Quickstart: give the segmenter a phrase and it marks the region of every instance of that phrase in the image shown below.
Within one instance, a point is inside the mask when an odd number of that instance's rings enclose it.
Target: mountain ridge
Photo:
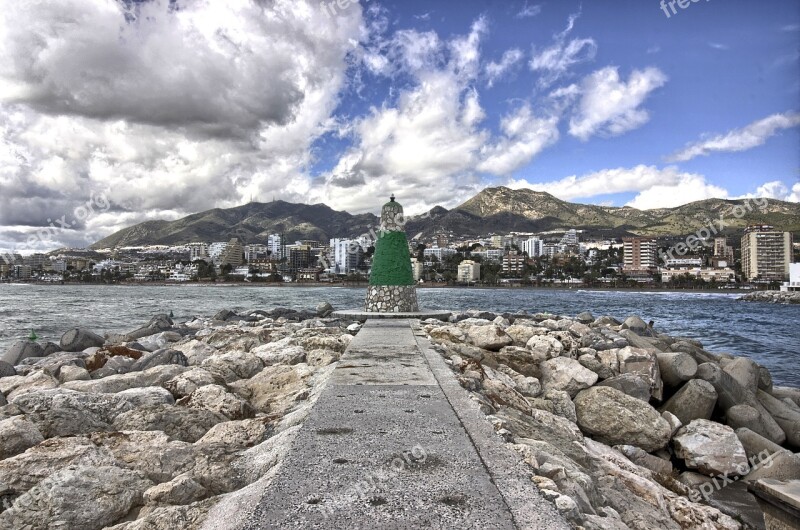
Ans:
[[[800,232],[800,204],[768,199],[763,212],[755,208],[755,200],[749,200],[753,210],[746,210],[746,199],[706,199],[671,208],[641,210],[626,206],[618,207],[573,203],[561,200],[548,193],[524,189],[515,190],[503,186],[486,188],[451,211],[438,205],[422,215],[408,217],[406,231],[411,236],[429,236],[440,232],[471,236],[510,232],[536,232],[574,228],[609,237],[636,235],[658,237],[687,235],[716,222],[722,214],[727,233],[740,231],[749,224],[770,224],[783,231]],[[379,218],[371,213],[354,215],[344,211],[337,211],[324,204],[299,204],[280,201],[265,203],[254,202],[227,209],[217,208],[189,215],[174,221],[156,220],[148,221],[123,229],[96,242],[91,248],[107,248],[153,244],[183,244],[195,241],[225,241],[236,236],[245,242],[263,241],[270,233],[285,233],[288,240],[311,239],[324,242],[333,237],[356,237],[377,229]],[[732,210],[740,205],[746,213],[739,218],[733,217]]]

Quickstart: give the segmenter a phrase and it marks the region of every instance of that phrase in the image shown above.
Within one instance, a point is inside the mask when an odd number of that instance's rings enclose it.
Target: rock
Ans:
[[[225,309],[220,311],[214,315],[213,320],[220,321],[226,321],[232,319],[237,318],[237,314],[233,311]]]
[[[668,411],[674,415],[685,425],[696,419],[710,419],[717,401],[717,393],[712,385],[706,381],[699,379],[692,379],[682,387],[659,409],[663,411]]]
[[[759,411],[749,405],[741,404],[730,408],[726,413],[726,419],[725,423],[733,429],[745,428],[750,429],[754,426],[757,430],[761,428],[761,421]]]
[[[685,382],[695,377],[698,365],[692,356],[683,352],[662,352],[656,353],[661,377],[665,384],[672,388],[678,388]]]
[[[356,335],[361,328],[362,327],[360,323],[353,323],[349,325],[346,328],[349,333]]]
[[[199,388],[187,397],[180,400],[179,404],[195,409],[204,409],[219,413],[232,420],[236,420],[250,418],[254,417],[255,412],[249,403],[234,394],[227,392],[224,387],[217,385],[207,385]]]
[[[0,407],[5,407],[3,406],[7,405],[7,401],[5,397],[1,392],[0,394]],[[4,415],[0,414],[0,418],[4,417],[2,416]]]
[[[651,396],[651,383],[642,374],[636,373],[627,373],[611,377],[599,383],[598,386],[607,386],[620,391],[627,395],[648,403]]]
[[[44,357],[44,351],[41,345],[32,341],[17,341],[7,350],[0,360],[1,361],[12,366],[20,364],[21,361],[27,358],[36,357]],[[5,371],[8,372],[7,368]]]
[[[772,394],[773,388],[773,382],[772,377],[770,371],[766,368],[762,366],[758,366],[759,377],[758,384],[758,388]]]
[[[146,350],[152,352],[166,347],[168,344],[177,342],[183,339],[181,334],[174,331],[164,331],[148,336],[138,338],[138,344]]]
[[[188,366],[188,361],[186,357],[181,351],[170,349],[162,349],[144,355],[131,366],[131,371],[143,371],[157,366],[168,365]]]
[[[161,483],[146,490],[143,495],[144,502],[147,504],[162,504],[181,505],[190,503],[203,498],[207,495],[207,491],[202,485],[197,482],[188,474],[184,473],[167,482]]]
[[[256,347],[249,352],[258,357],[265,366],[281,365],[293,365],[305,362],[306,354],[306,350],[300,346],[292,346],[282,340],[275,343],[271,343]]]
[[[306,362],[309,366],[322,367],[327,366],[338,361],[340,357],[339,353],[334,351],[321,349],[317,349],[308,352],[306,356]]]
[[[316,315],[321,318],[327,318],[333,313],[334,309],[332,305],[328,302],[322,302],[317,305],[316,310]]]
[[[4,394],[9,402],[13,402],[14,398],[28,393],[57,388],[59,385],[58,381],[49,374],[41,371],[37,371],[26,377],[18,376],[8,377],[0,379],[0,393]]]
[[[200,387],[213,384],[224,385],[224,381],[220,375],[210,372],[203,368],[193,368],[184,372],[164,383],[164,387],[177,399],[188,396],[195,390]]]
[[[228,421],[216,424],[201,438],[197,442],[198,445],[203,444],[221,444],[227,447],[249,447],[260,444],[268,437],[270,431],[264,418],[251,419],[238,421]]]
[[[671,475],[673,468],[672,463],[652,455],[637,447],[629,445],[614,446],[614,449],[619,451],[634,463],[650,470],[656,473],[660,473],[666,475]]]
[[[105,342],[104,338],[88,330],[80,328],[76,328],[68,331],[61,337],[60,344],[63,351],[72,352],[79,352],[94,347],[102,347]]]
[[[607,379],[615,376],[615,372],[610,367],[600,361],[596,351],[587,348],[581,348],[579,351],[578,361],[585,367],[596,373],[600,379]],[[580,353],[588,350],[590,353]],[[649,394],[649,387],[648,389],[648,396]]]
[[[6,459],[22,452],[42,442],[44,438],[35,424],[28,421],[22,416],[17,416],[0,421],[0,460]]]
[[[737,428],[735,432],[743,446],[750,462],[755,458],[771,455],[776,453],[787,452],[787,450],[749,429],[745,428]]]
[[[498,326],[493,324],[481,326],[471,326],[467,331],[467,339],[474,345],[482,349],[493,351],[498,351],[505,346],[510,346],[514,342],[511,336],[510,336]]]
[[[577,418],[575,406],[568,392],[551,389],[544,392],[543,399],[550,403],[550,412],[567,419],[573,423],[577,423]]]
[[[671,432],[670,424],[660,416],[658,412],[647,404],[610,387],[597,386],[580,392],[574,400],[579,427],[584,432],[592,435],[601,442],[611,445],[634,445],[650,452],[667,446]]]
[[[541,366],[541,381],[545,390],[561,390],[567,392],[572,398],[580,391],[590,387],[597,382],[598,378],[597,374],[582,366],[578,361],[565,357],[558,357],[545,361]]]
[[[592,323],[595,319],[593,315],[589,312],[588,311],[584,311],[576,316],[576,320],[581,323],[587,325]]]
[[[524,396],[523,396],[506,383],[498,380],[486,379],[482,383],[484,393],[492,402],[496,406],[505,406],[512,407],[528,414],[531,410],[531,406]]]
[[[759,368],[757,364],[750,359],[742,357],[738,357],[725,364],[723,371],[729,375],[739,383],[744,388],[751,393],[755,394],[759,387]]]
[[[197,340],[192,340],[185,343],[176,344],[171,347],[174,350],[180,351],[184,353],[188,361],[189,366],[198,366],[206,359],[219,353],[217,349],[204,342]]]
[[[493,357],[496,362],[507,366],[517,372],[523,375],[538,378],[542,375],[538,364],[546,359],[544,357],[538,358],[534,357],[530,350],[514,346],[508,346],[503,348],[498,352],[493,353]]]
[[[800,412],[792,408],[773,396],[761,390],[757,390],[757,397],[758,401],[767,411],[784,432],[786,436],[786,443],[796,448],[800,448]]]
[[[153,386],[159,386],[183,372],[188,371],[186,367],[172,364],[154,367],[144,371],[109,376],[99,380],[83,381],[73,381],[63,384],[62,387],[82,392],[97,393],[114,393],[133,388]]]
[[[264,365],[260,359],[255,354],[237,351],[221,355],[217,355],[204,360],[201,364],[202,368],[221,377],[227,384],[240,379],[248,379],[252,377],[262,370]]]
[[[561,342],[557,339],[551,336],[533,336],[526,345],[526,348],[531,351],[535,358],[545,360],[555,358],[560,356],[564,348]]]
[[[514,346],[524,347],[530,339],[531,337],[543,334],[547,330],[544,328],[534,327],[527,325],[514,324],[506,328],[505,332],[512,338]]]
[[[219,423],[228,419],[221,414],[210,410],[160,404],[141,407],[121,414],[114,419],[112,428],[122,431],[161,431],[172,439],[192,443],[200,439],[212,428]]]
[[[432,341],[437,342],[443,342],[462,343],[467,341],[467,334],[463,329],[457,326],[449,325],[447,326],[441,326],[435,327],[429,330],[428,333]]]
[[[780,386],[776,386],[767,392],[779,399],[790,399],[800,406],[800,388],[784,387]]]
[[[43,356],[47,357],[55,353],[63,351],[60,345],[52,342],[46,342],[43,346]]]
[[[92,371],[91,378],[98,379],[112,375],[128,373],[132,371],[136,360],[132,358],[123,356],[115,356],[110,359],[99,369]]]
[[[741,480],[748,482],[753,482],[763,479],[788,480],[797,480],[800,475],[800,457],[787,451],[781,451],[773,454],[761,460],[756,461],[754,468],[746,477]]]
[[[698,469],[701,473],[711,476],[725,475],[733,477],[748,474],[749,466],[744,448],[734,432],[730,427],[707,420],[697,418],[680,429],[673,438],[676,457],[683,459],[689,468]]]
[[[623,322],[622,327],[628,329],[639,335],[651,336],[653,333],[652,329],[641,318],[637,316],[630,316]]]
[[[683,426],[682,422],[674,415],[668,411],[663,411],[661,414],[662,418],[663,418],[669,423],[671,432],[669,437],[672,438],[679,428]]]
[[[61,366],[59,371],[58,378],[61,383],[65,383],[70,381],[89,380],[91,379],[89,372],[84,368],[72,365]]]
[[[284,414],[296,406],[296,400],[308,393],[308,385],[307,381],[314,373],[305,365],[287,366],[277,365],[266,368],[251,379],[238,381],[230,385],[232,390],[237,394],[248,400],[257,411],[273,414]],[[243,419],[232,417],[230,419]]]
[[[123,517],[135,506],[141,504],[143,492],[153,484],[139,473],[114,466],[95,467],[79,466],[57,471],[18,498],[11,507],[0,515],[0,526],[7,528],[44,528],[43,523],[59,522],[62,528],[72,528],[86,530],[99,530],[114,523]]]
[[[494,416],[507,426],[508,430],[512,432],[515,438],[522,438],[545,441],[557,447],[562,448],[565,453],[573,454],[579,451],[572,442],[583,442],[583,435],[574,423],[546,411],[535,409],[529,415],[512,408],[503,407]]]
[[[742,386],[732,377],[721,369],[718,365],[711,363],[703,363],[698,368],[698,377],[712,383],[718,395],[718,405],[725,412],[732,407],[741,404],[749,405],[759,411],[761,422],[760,428],[750,428],[756,432],[776,443],[781,444],[786,440],[786,434],[767,411],[755,396]]]
[[[17,375],[16,371],[12,363],[0,360],[0,378],[13,376]]]
[[[660,401],[663,397],[663,383],[660,374],[658,361],[655,352],[627,346],[619,350],[617,353],[620,374],[631,373],[641,374],[649,383],[651,396]]]

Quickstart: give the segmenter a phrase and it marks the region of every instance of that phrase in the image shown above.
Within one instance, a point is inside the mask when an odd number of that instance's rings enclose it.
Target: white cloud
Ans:
[[[128,3],[103,0],[66,0],[58,2],[4,2],[0,15],[0,199],[0,225],[26,227],[30,231],[72,211],[92,193],[108,189],[114,206],[108,214],[95,216],[75,228],[98,238],[117,228],[142,220],[241,204],[252,196],[302,201],[311,185],[308,170],[313,161],[312,143],[339,125],[331,118],[347,81],[348,55],[357,48],[362,29],[361,8],[356,5],[331,18],[312,0],[277,0],[273,2],[196,0],[175,9],[166,1]]]
[[[795,183],[791,189],[781,180],[767,182],[758,187],[754,193],[749,193],[736,198],[758,198],[763,197],[790,202],[800,202],[800,182]]]
[[[664,85],[668,79],[659,69],[651,67],[643,70],[633,70],[627,82],[621,79],[617,67],[606,67],[591,74],[582,80],[580,87],[581,97],[574,114],[570,120],[569,129],[570,134],[584,141],[595,135],[615,136],[640,127],[649,120],[649,113],[640,107],[652,91]]]
[[[735,129],[724,134],[714,136],[689,145],[678,152],[668,157],[668,161],[672,162],[687,161],[699,156],[706,156],[715,152],[741,152],[762,145],[770,138],[782,130],[792,128],[800,125],[800,112],[787,112],[780,114],[775,114],[754,122],[740,129]]]
[[[709,47],[710,47],[717,50],[724,51],[731,49],[728,45],[720,43],[712,42],[708,42]]]
[[[676,206],[697,200],[715,197],[725,198],[729,195],[726,190],[707,182],[704,176],[698,174],[682,172],[673,166],[662,168],[652,166],[640,165],[630,168],[619,168],[603,170],[581,176],[574,175],[555,181],[536,183],[531,183],[524,180],[513,180],[508,185],[513,188],[527,188],[539,191],[545,191],[563,200],[586,199],[599,196],[621,193],[637,193],[636,197],[626,205],[644,209]]]
[[[487,86],[492,87],[496,81],[503,77],[504,75],[524,57],[524,53],[520,50],[515,48],[504,51],[500,62],[489,62],[485,68],[487,79]]]
[[[527,1],[526,1],[523,6],[520,10],[514,17],[519,19],[524,18],[534,17],[541,13],[542,9],[542,5],[539,4],[529,5]]]
[[[597,45],[593,38],[579,38],[568,40],[567,38],[574,28],[576,20],[580,17],[580,13],[570,15],[567,27],[564,31],[554,36],[554,43],[550,46],[540,50],[534,49],[529,65],[532,71],[542,73],[538,84],[544,88],[549,86],[567,73],[574,65],[593,60],[597,50]]]
[[[529,163],[534,157],[546,148],[556,143],[559,138],[558,124],[559,116],[535,117],[529,105],[524,105],[515,112],[504,117],[501,122],[501,126],[504,136],[493,144],[484,146],[481,152],[482,161],[477,166],[477,170],[496,175],[507,175]]]

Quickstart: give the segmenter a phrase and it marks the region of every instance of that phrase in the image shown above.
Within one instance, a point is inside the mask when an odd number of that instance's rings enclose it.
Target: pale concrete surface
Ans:
[[[512,450],[505,447],[437,353],[431,351],[425,338],[412,330],[413,321],[403,320],[369,321],[353,340],[293,444],[291,452],[244,526],[235,525],[243,529],[280,528],[418,528],[569,529],[553,505],[544,500],[530,480],[531,473]]]
[[[333,312],[330,317],[348,319],[363,322],[369,319],[381,320],[384,319],[399,319],[403,320],[414,319],[424,320],[430,318],[447,321],[451,315],[451,311],[431,310],[422,309],[417,312],[384,312],[380,313],[357,310],[342,310]]]

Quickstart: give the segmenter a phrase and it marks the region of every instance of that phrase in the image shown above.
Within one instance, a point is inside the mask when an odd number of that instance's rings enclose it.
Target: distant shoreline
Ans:
[[[335,283],[262,283],[240,282],[181,282],[143,282],[139,283],[127,282],[110,284],[89,282],[68,282],[63,284],[50,282],[5,282],[0,285],[29,285],[58,287],[75,286],[91,286],[138,287],[148,286],[161,287],[228,287],[257,288],[366,288],[369,284],[365,282],[349,284]],[[643,287],[593,287],[560,285],[548,286],[523,285],[470,286],[438,284],[431,283],[418,285],[418,288],[488,290],[542,290],[610,292],[655,292],[688,293],[742,294],[759,292],[753,289],[686,289]]]

